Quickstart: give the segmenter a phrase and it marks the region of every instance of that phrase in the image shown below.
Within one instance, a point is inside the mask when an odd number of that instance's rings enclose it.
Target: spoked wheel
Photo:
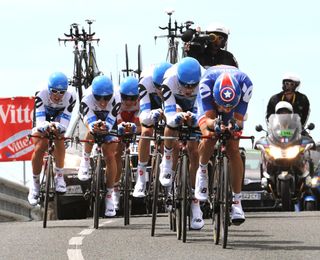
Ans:
[[[220,183],[221,169],[221,165],[217,164],[213,172],[213,178],[211,191],[212,197],[211,196],[212,210],[213,231],[214,244],[215,242],[216,246],[219,242],[220,238],[220,229],[221,225],[220,218],[220,196],[221,192]]]
[[[93,184],[94,190],[93,194],[94,198],[93,216],[94,220],[94,228],[97,229],[98,229],[99,225],[100,207],[100,203],[101,199],[100,189],[102,185],[102,172],[101,155],[99,155],[97,159],[97,162],[95,170],[93,177]]]
[[[221,231],[222,237],[222,248],[226,248],[227,244],[228,234],[228,230],[230,223],[230,212],[231,198],[229,182],[229,174],[228,161],[227,157],[223,157],[223,173],[221,176],[221,181],[220,183],[222,188],[221,191],[221,198],[220,213],[222,228],[222,233]]]
[[[50,156],[48,156],[47,166],[45,172],[45,182],[44,199],[43,224],[43,228],[46,228],[47,224],[48,214],[48,207],[50,199],[50,197],[53,195],[50,193],[55,192],[52,190],[53,180],[53,168],[52,157]]]
[[[189,173],[188,175],[189,170],[189,166],[187,156],[183,156],[181,172],[181,193],[182,197],[181,206],[181,217],[182,237],[182,241],[186,243],[188,221],[188,203],[189,205],[188,196],[188,179]]]
[[[130,179],[131,175],[130,162],[130,156],[127,154],[126,153],[125,160],[125,169],[124,188],[124,197],[123,195],[124,203],[123,201],[124,209],[124,225],[129,225],[130,209]]]
[[[157,208],[158,210],[157,204],[158,206],[159,180],[160,171],[159,167],[160,163],[160,158],[161,160],[160,154],[157,153],[155,159],[153,160],[152,171],[151,176],[152,174],[153,180],[153,189],[152,208],[152,219],[151,232],[151,236],[154,236],[155,231],[155,227],[157,215]]]

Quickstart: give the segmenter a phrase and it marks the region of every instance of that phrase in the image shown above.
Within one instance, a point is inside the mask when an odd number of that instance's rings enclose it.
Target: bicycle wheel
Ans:
[[[182,192],[181,177],[181,162],[179,159],[178,163],[174,181],[174,200],[175,214],[176,234],[178,240],[181,240],[182,228],[182,220],[181,215],[182,217],[181,206],[182,197],[181,192]]]
[[[221,176],[221,181],[220,183],[222,188],[221,191],[221,199],[222,203],[220,208],[221,210],[220,215],[221,213],[222,233],[222,248],[226,248],[227,244],[228,232],[228,228],[230,224],[230,202],[231,198],[230,194],[229,177],[229,169],[228,158],[224,156],[223,161],[223,173]]]
[[[94,208],[93,212],[94,224],[94,228],[97,229],[98,229],[99,225],[100,207],[100,203],[101,199],[100,194],[100,189],[102,185],[101,180],[102,182],[102,168],[101,155],[99,154],[97,159],[95,171],[93,176],[94,182],[93,180],[94,188],[94,194],[93,192],[94,200]]]
[[[130,178],[131,174],[130,161],[130,155],[128,154],[127,153],[125,157],[124,170],[125,177],[124,175],[124,194],[123,198],[124,212],[124,225],[129,225],[130,207],[130,202],[129,204],[130,196]]]
[[[77,48],[74,52],[74,63],[73,80],[73,86],[76,87],[76,88],[78,92],[78,96],[79,100],[81,100],[83,95],[82,88],[82,82],[81,84],[82,78],[81,60],[80,54]]]
[[[213,179],[211,187],[211,195],[212,211],[213,231],[213,235],[214,243],[218,245],[220,238],[220,223],[221,225],[220,218],[220,196],[221,192],[220,185],[220,177],[222,172],[220,163],[217,159],[216,161],[213,172]]]
[[[154,156],[156,156],[153,162],[154,163],[152,166],[153,185],[153,189],[152,208],[152,219],[151,232],[151,236],[154,236],[155,231],[155,227],[157,215],[157,211],[158,207],[157,208],[158,203],[159,181],[160,170],[159,168],[161,157],[162,156],[158,153]]]
[[[186,243],[187,231],[188,207],[189,202],[188,191],[188,184],[189,168],[189,164],[187,155],[184,155],[182,159],[181,176],[181,193],[182,197],[181,206],[181,217],[182,237],[182,241]]]
[[[53,180],[53,167],[52,158],[49,154],[47,161],[45,171],[44,170],[45,176],[45,187],[44,202],[43,221],[43,228],[46,228],[47,224],[48,208],[50,197],[50,193],[51,183]]]

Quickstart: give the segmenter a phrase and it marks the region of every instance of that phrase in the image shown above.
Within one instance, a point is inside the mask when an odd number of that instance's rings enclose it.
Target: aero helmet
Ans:
[[[213,91],[213,96],[215,101],[217,105],[222,106],[226,108],[232,108],[236,106],[239,102],[241,97],[241,90],[238,82],[235,78],[235,77],[228,73],[222,73],[216,80],[214,84]]]
[[[152,78],[152,79],[156,87],[157,86],[161,86],[165,72],[172,66],[172,64],[168,62],[164,62],[157,64],[154,68]]]
[[[186,57],[182,59],[181,60],[178,64],[177,70],[177,74],[179,82],[183,85],[193,85],[199,83],[201,76],[201,67],[199,63],[195,58],[190,57]]]
[[[106,76],[105,75],[101,75],[95,77],[92,82],[92,92],[94,95],[101,96],[105,96],[112,95],[113,93],[113,84],[111,80]]]
[[[68,79],[66,75],[64,73],[60,72],[54,72],[56,73],[52,73],[49,77],[48,84],[48,88],[49,90],[52,89],[64,91],[66,91],[68,87]]]

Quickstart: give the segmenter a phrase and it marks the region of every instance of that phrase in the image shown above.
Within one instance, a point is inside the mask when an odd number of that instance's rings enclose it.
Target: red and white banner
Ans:
[[[0,98],[0,161],[20,161],[31,160],[31,156],[34,148],[32,142],[27,141],[27,135],[31,133],[32,127],[33,114],[34,102],[34,97],[14,97],[12,98]]]

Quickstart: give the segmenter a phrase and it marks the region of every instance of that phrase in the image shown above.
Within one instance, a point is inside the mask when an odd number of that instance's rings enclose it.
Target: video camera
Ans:
[[[209,35],[204,32],[200,32],[195,30],[195,29],[188,28],[182,35],[181,38],[183,42],[190,42],[192,46],[193,45],[198,45],[203,46],[209,43],[211,39]]]

